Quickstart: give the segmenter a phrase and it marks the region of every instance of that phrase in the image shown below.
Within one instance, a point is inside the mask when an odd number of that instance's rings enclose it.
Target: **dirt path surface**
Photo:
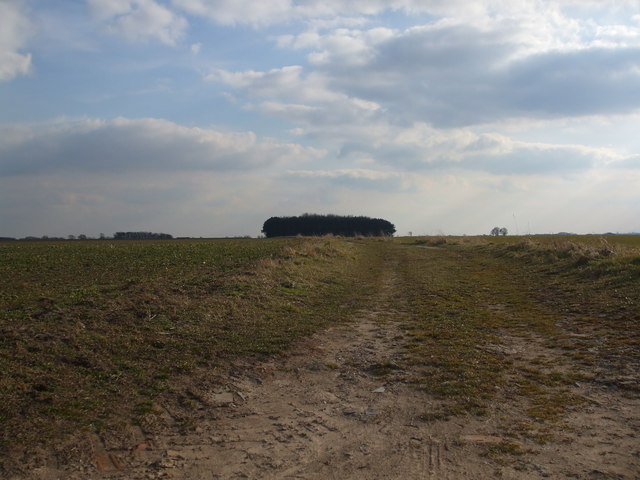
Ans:
[[[639,401],[637,391],[594,382],[576,382],[562,391],[582,399],[578,407],[566,413],[560,421],[539,428],[522,411],[527,405],[521,395],[521,375],[515,373],[496,393],[487,415],[431,419],[427,414],[442,403],[411,384],[413,373],[404,358],[407,337],[401,325],[406,311],[398,290],[393,264],[386,271],[380,294],[350,322],[299,341],[288,353],[259,364],[235,363],[225,384],[198,397],[191,429],[186,432],[169,410],[162,410],[166,428],[152,433],[137,427],[131,429],[126,447],[112,445],[96,437],[91,445],[90,464],[70,469],[37,468],[29,478],[190,479],[471,479],[494,478],[525,479],[553,478],[602,479],[640,479]],[[505,335],[500,345],[490,346],[512,360],[514,373],[536,361],[559,366],[566,364],[561,349],[550,346],[537,337],[517,337]]]
[[[202,438],[166,438],[161,441],[171,444],[165,473],[171,478],[429,478],[446,478],[446,445],[430,436],[427,426],[417,419],[425,400],[420,394],[403,383],[403,372],[393,373],[382,378],[372,373],[377,368],[391,367],[398,359],[398,343],[392,339],[398,334],[393,325],[377,325],[374,318],[364,318],[359,324],[336,329],[301,342],[282,364],[275,362],[262,365],[254,370],[254,378],[244,376],[233,383],[235,407],[227,407],[229,415],[223,421],[201,425],[206,443],[202,444]]]
[[[356,478],[459,478],[460,468],[450,468],[461,463],[448,459],[449,447],[444,439],[434,438],[428,424],[418,419],[428,401],[425,395],[407,384],[405,371],[399,366],[402,360],[403,332],[393,319],[395,312],[385,308],[394,286],[392,276],[386,280],[375,305],[359,313],[352,324],[336,327],[303,340],[284,356],[259,365],[237,365],[229,383],[223,391],[211,392],[194,435],[168,435],[153,439],[135,453],[143,457],[123,475],[113,472],[116,477],[195,479],[232,478],[335,479]],[[215,419],[207,418],[207,412],[214,412]]]

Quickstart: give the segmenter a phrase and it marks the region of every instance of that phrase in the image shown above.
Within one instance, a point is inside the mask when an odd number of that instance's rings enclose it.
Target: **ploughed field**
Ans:
[[[640,236],[533,237],[293,238],[224,240],[0,242],[0,476],[8,478],[162,478],[332,478],[395,478],[399,471],[408,478],[634,478],[640,468],[639,334],[640,312]]]

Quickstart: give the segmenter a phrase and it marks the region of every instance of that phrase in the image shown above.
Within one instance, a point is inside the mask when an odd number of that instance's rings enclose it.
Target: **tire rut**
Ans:
[[[394,297],[396,285],[394,264],[390,263],[384,276],[379,294],[373,297],[370,307],[357,313],[351,323],[331,328],[300,341],[286,354],[256,365],[236,365],[237,375],[226,392],[212,392],[205,412],[198,421],[196,434],[172,432],[146,439],[144,458],[125,452],[116,452],[127,466],[124,470],[103,473],[110,478],[232,479],[237,478],[285,479],[433,478],[448,479],[446,442],[432,439],[427,424],[420,422],[419,417],[427,400],[425,395],[406,383],[404,370],[399,367],[403,345],[399,319],[403,314],[402,307]]]

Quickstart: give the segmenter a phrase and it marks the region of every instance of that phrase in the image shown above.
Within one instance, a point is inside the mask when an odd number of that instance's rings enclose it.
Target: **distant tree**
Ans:
[[[501,227],[499,230],[499,234],[503,236],[506,236],[508,232],[507,228],[505,227]]]
[[[78,234],[78,239],[81,240],[87,240],[87,236],[84,234],[80,234],[79,236]]]
[[[173,239],[172,235],[167,234],[163,233],[143,232],[117,232],[113,236],[114,240],[136,240],[159,239]]]
[[[491,230],[490,234],[493,236],[498,236],[500,233],[500,229],[499,227],[495,227]]]
[[[76,239],[75,235],[68,235],[68,240],[74,240]]]
[[[304,214],[302,216],[286,217],[272,217],[264,222],[262,230],[266,237],[287,236],[303,235],[310,236],[331,234],[345,236],[365,235],[374,236],[392,236],[395,232],[395,226],[386,220],[361,216],[349,216]]]

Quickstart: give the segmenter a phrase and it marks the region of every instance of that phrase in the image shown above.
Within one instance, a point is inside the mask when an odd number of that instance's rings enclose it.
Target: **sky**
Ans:
[[[488,234],[495,225],[515,234],[568,232],[591,233],[640,231],[640,1],[631,0],[0,0],[0,236],[112,235],[116,231],[154,231],[180,236],[258,236],[266,218],[310,213],[371,216],[393,222],[399,235]]]

